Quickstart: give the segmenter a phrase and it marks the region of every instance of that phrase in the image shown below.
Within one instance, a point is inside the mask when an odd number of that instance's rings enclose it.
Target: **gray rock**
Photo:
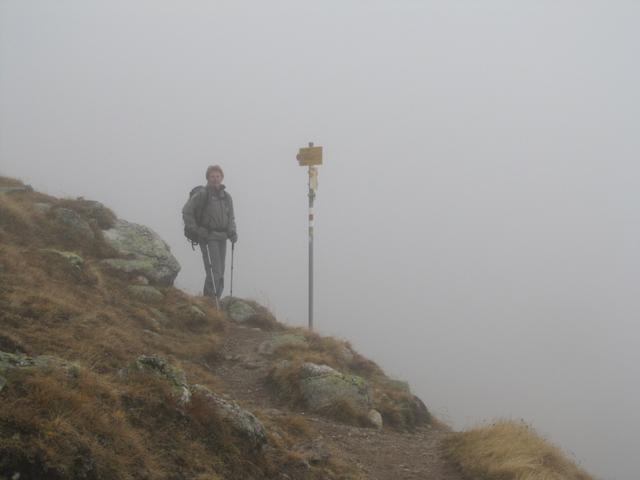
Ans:
[[[237,297],[225,296],[220,301],[220,305],[223,310],[228,310],[231,305],[235,302],[239,300]]]
[[[3,374],[9,370],[14,369],[23,369],[27,370],[34,369],[47,369],[55,367],[64,369],[70,375],[75,377],[78,375],[80,368],[76,363],[66,361],[57,357],[46,355],[31,357],[27,355],[16,353],[16,354],[0,351],[0,374]],[[0,377],[4,382],[3,388],[6,384],[6,378]]]
[[[371,409],[368,413],[367,417],[373,426],[378,429],[382,429],[383,427],[383,419],[381,413],[374,409]]]
[[[134,282],[138,285],[149,285],[149,280],[145,277],[141,275],[138,275],[134,280]]]
[[[187,384],[185,373],[178,368],[171,365],[165,358],[155,355],[141,355],[125,369],[121,370],[120,375],[126,376],[133,371],[149,373],[156,375],[168,381],[172,386],[181,403],[185,404],[189,402],[191,398],[191,392]]]
[[[155,267],[154,263],[151,259],[141,258],[134,258],[124,259],[118,258],[116,259],[107,259],[100,261],[101,265],[106,267],[111,270],[125,274],[128,276],[136,276],[136,278],[141,277],[147,278],[147,284],[148,282],[148,277]]]
[[[303,335],[291,334],[284,334],[282,335],[275,335],[261,343],[258,349],[258,353],[265,355],[271,355],[278,349],[285,346],[293,346],[305,348],[308,347],[308,341]]]
[[[155,287],[142,285],[131,285],[126,288],[132,296],[142,301],[155,303],[160,302],[164,299],[164,295],[157,289]]]
[[[236,299],[228,308],[228,313],[232,320],[240,323],[244,322],[257,313],[254,308],[245,302]]]
[[[170,323],[170,320],[168,316],[161,311],[155,308],[150,308],[151,313],[154,315],[154,320],[163,325]]]
[[[207,315],[198,307],[194,305],[190,305],[190,313],[195,317],[199,319],[206,319]]]
[[[70,230],[79,236],[87,240],[91,241],[95,239],[95,234],[87,222],[77,213],[71,209],[63,208],[57,208],[55,211],[56,218]]]
[[[46,356],[32,357],[22,354],[14,354],[2,351],[0,351],[0,372],[4,372],[12,368],[46,367],[48,364],[52,357]]]
[[[369,385],[363,378],[353,375],[343,374],[328,366],[306,363],[302,365],[300,384],[300,389],[302,393],[303,399],[307,406],[313,410],[320,410],[338,403],[346,402],[357,410],[368,412],[372,403]]]
[[[318,377],[329,375],[341,375],[338,371],[327,365],[320,364],[316,364],[309,362],[305,362],[301,367],[300,374],[301,378],[305,378]]]
[[[216,411],[221,418],[228,421],[236,431],[244,436],[254,448],[261,449],[267,442],[267,437],[265,429],[261,422],[250,412],[242,408],[237,404],[231,400],[227,400],[215,394],[205,387],[200,385],[194,385],[192,388],[194,394],[202,395],[210,404],[214,406]]]
[[[72,267],[78,270],[82,270],[84,263],[84,259],[80,256],[75,253],[66,251],[62,251],[53,249],[42,249],[41,252],[50,255],[56,256],[63,259],[69,263]]]
[[[172,285],[180,269],[179,263],[171,253],[170,248],[154,231],[145,226],[127,222],[123,220],[117,220],[114,227],[104,231],[104,236],[107,243],[127,259],[112,259],[104,263],[115,269],[119,269],[129,273],[136,273],[144,276],[153,282],[164,285]]]

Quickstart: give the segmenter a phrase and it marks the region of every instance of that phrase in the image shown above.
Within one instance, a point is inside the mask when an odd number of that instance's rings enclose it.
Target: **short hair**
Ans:
[[[205,177],[208,181],[208,178],[211,172],[214,171],[218,171],[222,176],[224,179],[224,173],[222,169],[219,165],[212,165],[207,168]]]

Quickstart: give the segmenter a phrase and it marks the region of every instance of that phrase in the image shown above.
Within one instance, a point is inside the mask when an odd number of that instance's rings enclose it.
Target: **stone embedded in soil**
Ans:
[[[202,385],[192,385],[193,394],[202,396],[208,402],[215,407],[217,414],[223,419],[227,420],[234,428],[238,432],[248,439],[252,447],[259,450],[267,443],[267,435],[263,424],[250,412],[244,409],[234,402],[223,398]]]
[[[181,403],[188,403],[191,397],[191,393],[186,380],[186,376],[184,372],[178,368],[172,365],[163,357],[156,355],[141,355],[126,368],[120,371],[121,376],[126,376],[131,372],[135,371],[154,374],[168,381],[172,386]]]
[[[265,355],[271,355],[278,349],[287,346],[291,346],[304,348],[308,347],[308,341],[303,335],[293,334],[284,334],[282,335],[275,335],[261,343],[258,349],[258,353]]]
[[[383,420],[381,414],[377,410],[373,409],[371,409],[368,413],[367,417],[371,423],[375,428],[382,429],[383,427]]]
[[[127,289],[131,295],[140,300],[147,302],[161,302],[165,296],[159,290],[151,286],[139,285],[131,285],[127,287]]]
[[[228,308],[228,313],[232,320],[236,322],[241,323],[247,321],[251,317],[257,313],[255,309],[245,302],[236,299]]]

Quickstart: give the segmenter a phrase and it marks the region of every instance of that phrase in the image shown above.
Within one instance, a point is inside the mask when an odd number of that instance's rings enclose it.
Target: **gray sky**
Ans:
[[[637,209],[640,177],[638,158],[640,3],[629,1],[276,1],[0,1],[0,171],[54,195],[91,197],[107,204],[122,218],[152,226],[170,245],[184,268],[176,283],[187,291],[199,291],[203,274],[199,257],[183,240],[180,210],[191,187],[203,182],[206,166],[218,162],[225,170],[227,187],[234,197],[240,239],[236,253],[234,293],[259,299],[291,325],[306,325],[307,208],[306,173],[295,161],[296,150],[311,140],[325,147],[316,207],[316,324],[320,332],[347,339],[391,373],[407,380],[435,413],[459,429],[501,416],[526,419],[595,474],[607,479],[633,480],[640,437],[639,329],[640,216]]]

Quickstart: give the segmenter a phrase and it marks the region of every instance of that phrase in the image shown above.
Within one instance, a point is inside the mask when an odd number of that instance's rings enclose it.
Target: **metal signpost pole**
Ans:
[[[314,147],[313,143],[309,141],[308,148],[300,148],[297,158],[300,166],[308,166],[309,188],[308,192],[309,204],[309,275],[308,284],[309,288],[308,297],[309,308],[308,317],[308,326],[309,330],[313,330],[313,251],[314,229],[314,217],[313,206],[317,189],[317,183],[318,174],[317,165],[322,165],[322,146]]]
[[[314,167],[309,166],[309,191],[308,195],[309,199],[309,279],[308,283],[309,287],[308,299],[309,303],[309,307],[308,320],[309,330],[313,330],[313,259],[314,219],[313,204],[315,197],[315,192],[312,187],[313,177],[313,171]],[[312,142],[309,146],[313,146]]]

